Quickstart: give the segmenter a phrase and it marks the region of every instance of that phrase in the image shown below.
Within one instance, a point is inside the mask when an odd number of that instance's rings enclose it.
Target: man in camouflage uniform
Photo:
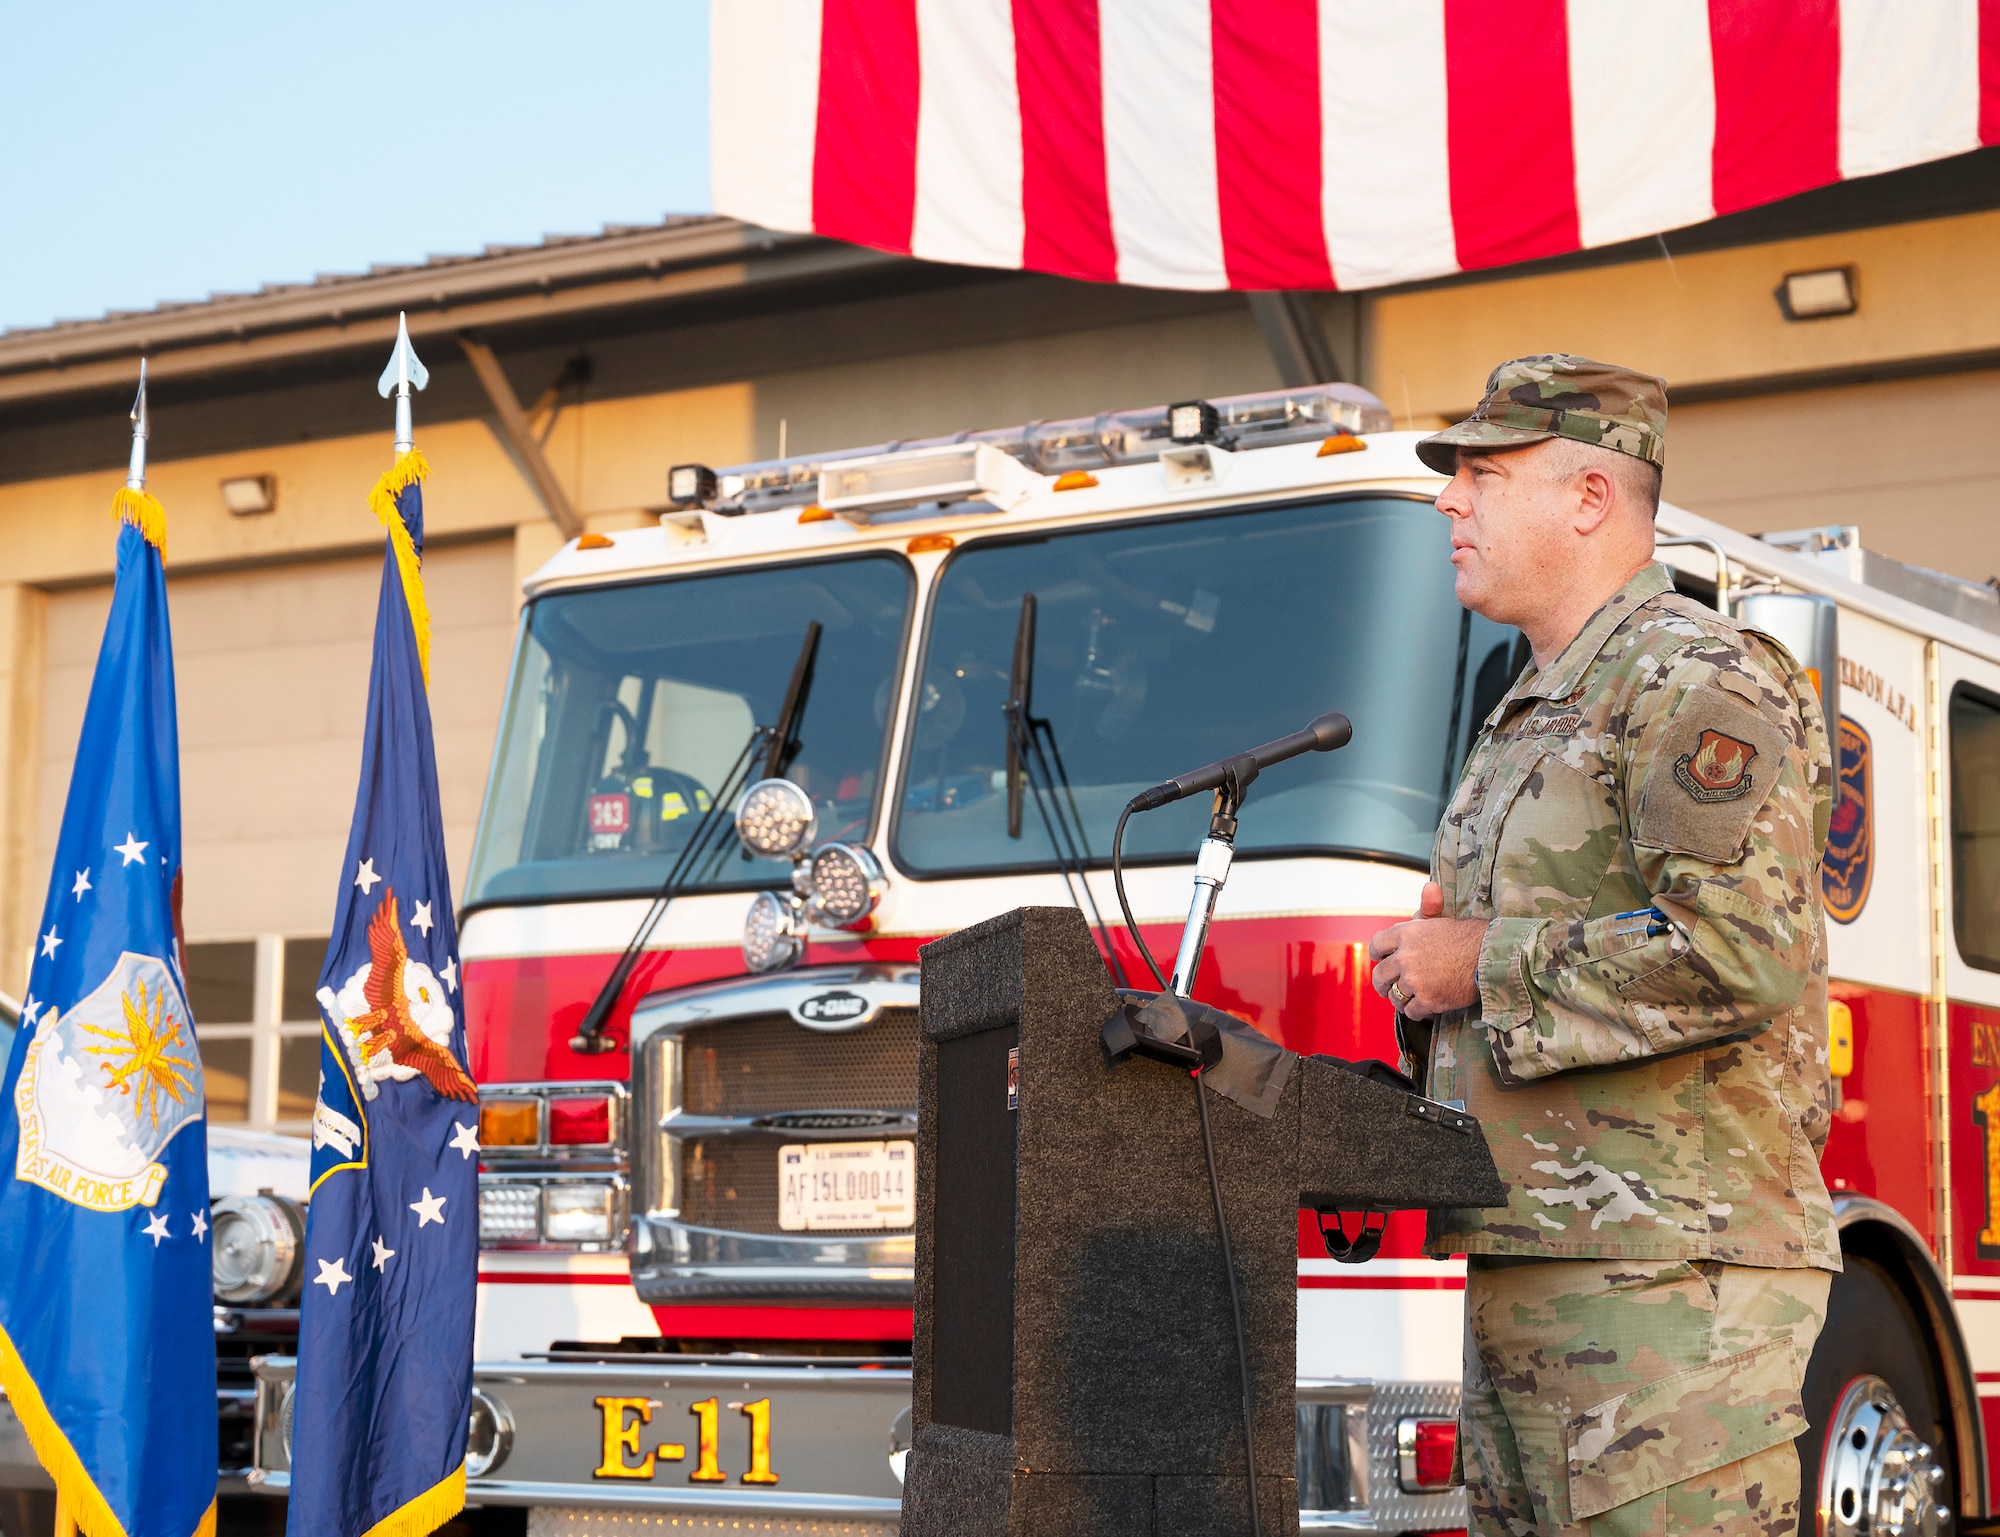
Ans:
[[[1811,683],[1783,647],[1676,593],[1652,549],[1666,414],[1663,381],[1576,357],[1543,355],[1501,365],[1473,417],[1419,444],[1424,462],[1452,478],[1437,504],[1450,519],[1459,601],[1524,633],[1534,660],[1486,721],[1440,829],[1419,916],[1374,938],[1375,984],[1399,1006],[1411,1069],[1481,1119],[1510,1196],[1506,1208],[1445,1212],[1432,1224],[1430,1252],[1469,1255],[1461,1456],[1478,1533],[1788,1534],[1799,1519],[1800,1386],[1841,1253],[1817,1158],[1829,1124],[1824,929],[1818,878],[1834,783],[1825,724]]]

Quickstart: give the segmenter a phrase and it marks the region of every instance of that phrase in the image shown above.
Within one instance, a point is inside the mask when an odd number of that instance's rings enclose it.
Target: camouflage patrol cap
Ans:
[[[1467,420],[1419,441],[1415,451],[1426,466],[1446,476],[1455,473],[1457,447],[1500,451],[1529,445],[1559,436],[1629,454],[1663,468],[1667,405],[1664,379],[1569,354],[1527,356],[1502,364],[1489,375],[1485,397]]]

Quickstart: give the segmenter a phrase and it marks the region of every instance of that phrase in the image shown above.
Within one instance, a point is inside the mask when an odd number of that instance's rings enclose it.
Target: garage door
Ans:
[[[1894,558],[1980,582],[2000,573],[2000,443],[1991,426],[2000,410],[2000,372],[1986,371],[1919,379],[1898,380],[1671,407],[1665,496],[1692,511],[1749,533],[1842,524],[1859,525],[1863,544]]]
[[[290,1124],[309,1119],[316,1078],[314,985],[323,953],[357,782],[381,561],[373,557],[169,579],[180,725],[189,977],[214,1118]],[[461,885],[499,713],[515,618],[513,544],[510,539],[432,549],[424,561],[433,628],[431,697],[447,848],[455,888]],[[52,595],[47,610],[44,755],[40,773],[37,871],[46,871],[53,851],[85,699],[110,601],[108,586]]]

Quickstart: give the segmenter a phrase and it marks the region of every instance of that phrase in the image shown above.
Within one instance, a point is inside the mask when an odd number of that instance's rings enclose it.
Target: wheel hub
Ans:
[[[1945,1471],[1932,1447],[1917,1436],[1892,1389],[1883,1379],[1872,1375],[1855,1378],[1841,1394],[1828,1427],[1819,1492],[1820,1530],[1824,1537],[1943,1537],[1951,1528],[1951,1512],[1938,1498],[1945,1485]]]

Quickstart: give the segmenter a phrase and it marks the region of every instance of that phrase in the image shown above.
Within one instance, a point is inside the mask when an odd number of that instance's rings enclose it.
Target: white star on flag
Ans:
[[[434,924],[430,902],[418,902],[414,904],[414,911],[409,924],[419,929],[427,938]]]
[[[354,1278],[344,1270],[344,1258],[337,1258],[331,1262],[323,1260],[318,1261],[320,1274],[315,1278],[313,1284],[322,1284],[326,1286],[331,1296],[336,1295],[340,1284],[351,1283]]]
[[[156,1250],[161,1240],[171,1236],[167,1224],[167,1216],[165,1212],[157,1212],[147,1223],[144,1230],[145,1235],[152,1236]]]
[[[82,894],[94,888],[88,878],[90,871],[86,868],[77,873],[73,887],[73,897],[80,901]]]
[[[449,1140],[449,1144],[461,1152],[463,1158],[468,1158],[479,1149],[476,1124],[468,1125],[454,1121],[455,1133]]]
[[[114,846],[114,851],[123,857],[123,867],[142,861],[144,852],[149,842],[137,840],[133,832],[129,831],[125,844]]]
[[[208,1221],[204,1212],[197,1210],[192,1215],[192,1221],[193,1235],[198,1241],[204,1238],[208,1229]]]
[[[435,1222],[442,1226],[443,1219],[442,1209],[448,1197],[435,1196],[425,1187],[421,1201],[410,1203],[409,1209],[419,1213],[419,1227]]]
[[[54,925],[46,935],[41,936],[41,956],[46,957],[53,957],[56,949],[63,941],[58,935]]]
[[[373,1265],[379,1272],[385,1268],[387,1260],[393,1257],[396,1251],[387,1248],[380,1236],[373,1243]]]
[[[373,884],[380,882],[383,878],[374,871],[372,858],[362,860],[359,864],[354,884],[362,890],[365,896],[371,893]]]
[[[457,980],[457,966],[455,957],[451,957],[438,974],[445,983],[449,992],[456,990]]]
[[[28,1025],[32,1026],[37,1022],[38,1002],[32,993],[28,993],[23,1006],[22,1018]]]

